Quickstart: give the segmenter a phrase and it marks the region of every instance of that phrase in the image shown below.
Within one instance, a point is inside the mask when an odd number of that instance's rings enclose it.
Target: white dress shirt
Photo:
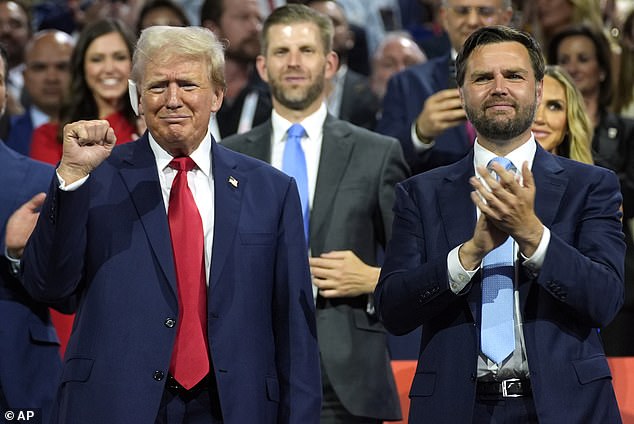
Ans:
[[[209,285],[209,275],[213,242],[214,214],[214,183],[211,156],[211,136],[208,132],[196,150],[190,154],[190,158],[194,161],[197,167],[187,173],[188,183],[201,217],[204,234],[204,253],[207,285]],[[168,166],[173,158],[170,154],[160,147],[148,131],[150,147],[155,157],[160,185],[166,212],[168,211],[170,193],[173,181],[178,171]]]
[[[529,372],[523,334],[521,314],[519,307],[519,299],[517,287],[519,266],[523,266],[529,269],[532,273],[538,274],[543,264],[550,239],[550,230],[544,226],[543,234],[537,249],[529,259],[519,252],[517,243],[514,243],[514,257],[521,257],[523,262],[515,261],[514,293],[514,313],[516,346],[514,352],[501,364],[496,364],[480,352],[478,360],[478,378],[483,380],[515,378],[529,378]],[[447,257],[447,263],[450,289],[456,294],[460,294],[480,268],[470,271],[465,270],[459,259],[459,250],[462,244],[450,251]],[[532,169],[533,161],[537,147],[534,137],[532,136],[527,142],[505,156],[515,165],[521,178],[521,172],[524,162],[528,162],[529,169]],[[479,166],[486,167],[490,160],[497,156],[480,145],[476,139],[474,146],[474,170]],[[481,214],[480,210],[476,208],[477,219]]]
[[[306,134],[301,141],[301,146],[305,155],[307,170],[309,197],[309,210],[312,208],[320,158],[323,135],[323,126],[328,112],[324,103],[322,103],[319,109],[299,123],[304,127]],[[274,109],[272,113],[271,165],[282,171],[282,163],[285,144],[288,130],[293,123],[283,118]]]

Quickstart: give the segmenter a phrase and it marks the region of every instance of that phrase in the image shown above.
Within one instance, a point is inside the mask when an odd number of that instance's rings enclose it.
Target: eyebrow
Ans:
[[[508,68],[506,69],[502,69],[501,73],[505,76],[511,75],[513,74],[528,75],[529,71],[523,68]],[[494,71],[474,70],[470,75],[470,77],[491,77],[494,73]]]

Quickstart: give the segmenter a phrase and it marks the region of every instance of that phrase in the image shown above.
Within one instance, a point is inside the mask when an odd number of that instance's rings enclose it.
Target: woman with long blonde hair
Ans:
[[[566,71],[558,66],[547,66],[545,71],[543,91],[541,103],[537,109],[532,129],[536,139],[544,149],[552,153],[585,163],[593,164],[590,144],[593,134],[593,128],[589,117],[586,112],[583,97]]]

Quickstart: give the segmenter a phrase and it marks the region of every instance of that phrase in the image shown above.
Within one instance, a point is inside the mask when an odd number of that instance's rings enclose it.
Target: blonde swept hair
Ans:
[[[591,121],[586,111],[583,97],[570,76],[562,67],[555,65],[549,65],[545,67],[545,76],[549,76],[557,81],[564,89],[566,100],[566,134],[563,141],[557,148],[558,154],[583,163],[594,164],[590,147],[592,140],[594,131]]]
[[[144,73],[148,63],[160,63],[164,60],[174,57],[198,60],[205,63],[209,72],[209,80],[214,86],[226,90],[226,84],[224,70],[224,47],[210,29],[199,27],[193,27],[152,26],[143,30],[136,45],[133,60],[131,75],[132,80],[140,87],[143,82]]]

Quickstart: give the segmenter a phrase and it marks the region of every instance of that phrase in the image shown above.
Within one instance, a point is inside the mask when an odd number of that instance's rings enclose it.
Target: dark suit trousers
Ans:
[[[156,420],[156,424],[223,424],[221,409],[215,383],[211,378],[207,378],[189,391],[177,390],[172,389],[166,384]]]
[[[474,409],[473,420],[473,424],[537,424],[538,422],[533,397],[524,397],[497,399],[492,399],[482,398],[477,396]]]
[[[320,424],[379,424],[382,422],[373,418],[368,418],[355,416],[349,413],[343,405],[336,394],[328,377],[322,365],[322,378],[323,394],[322,407],[320,419]]]

